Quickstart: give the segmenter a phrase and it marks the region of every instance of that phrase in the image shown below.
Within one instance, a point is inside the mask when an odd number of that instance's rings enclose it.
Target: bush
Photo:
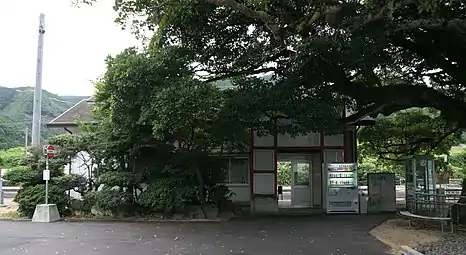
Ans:
[[[166,216],[172,216],[176,212],[183,212],[188,200],[190,200],[196,192],[196,187],[188,187],[176,180],[166,179],[161,179],[149,185],[147,189],[140,194],[139,199],[139,204],[145,207],[150,211],[155,212],[162,212]]]
[[[11,182],[17,183],[21,185],[21,184],[29,182],[32,180],[40,178],[38,177],[39,173],[30,170],[32,169],[28,166],[18,166],[12,168],[5,172],[3,178],[8,181]]]
[[[231,198],[231,197],[236,194],[230,190],[227,186],[223,185],[216,185],[212,191],[212,201],[217,207],[217,216],[218,216],[227,209],[230,204],[232,203]]]
[[[82,199],[72,199],[70,207],[73,213],[77,215],[91,215],[92,211],[92,209],[96,204],[97,196],[97,192],[93,191],[91,192],[85,193],[82,197]]]
[[[99,178],[100,183],[106,185],[106,186],[115,187],[115,186],[120,187],[129,187],[135,185],[135,177],[132,173],[124,172],[109,171],[109,172],[102,173]]]
[[[63,190],[67,191],[69,190],[73,190],[79,193],[83,196],[87,189],[87,179],[84,177],[80,175],[76,174],[69,174],[71,175],[66,175],[53,178],[52,182]]]
[[[43,170],[38,168],[33,168],[30,166],[17,166],[7,171],[3,177],[7,181],[20,184],[24,186],[31,185],[40,184],[44,183],[43,178]],[[61,169],[50,169],[51,178],[59,177],[65,175]]]
[[[22,188],[13,200],[19,204],[19,213],[23,216],[32,217],[34,213],[36,205],[45,203],[45,181],[43,181],[43,170],[45,167],[45,163],[42,157],[34,155],[28,158],[30,165],[28,166],[18,166],[11,169],[4,174],[4,179],[10,182],[21,184]],[[80,192],[82,195],[86,189],[86,179],[78,175],[74,175],[64,176],[63,167],[59,165],[59,159],[50,164],[50,170],[51,180],[49,183],[49,202],[57,205],[59,212],[62,217],[71,214],[70,205],[71,200],[66,192],[71,189]]]
[[[13,200],[19,204],[18,212],[23,216],[31,218],[34,213],[36,205],[45,203],[45,184],[38,184],[31,186],[26,186],[19,190],[17,194]],[[51,184],[49,187],[49,202],[57,205],[59,211],[61,216],[66,216],[70,214],[70,211],[68,207],[70,203],[70,199],[63,189],[56,185]]]
[[[131,212],[132,203],[133,199],[132,194],[123,191],[118,189],[105,189],[90,193],[87,195],[85,205],[86,209],[94,207],[91,205],[94,203],[96,209],[101,212],[110,212],[114,216],[125,216]]]

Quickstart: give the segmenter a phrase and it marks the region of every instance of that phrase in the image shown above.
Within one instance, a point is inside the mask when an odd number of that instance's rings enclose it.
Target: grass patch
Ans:
[[[0,214],[0,219],[18,219],[22,218],[20,214],[18,213],[20,212],[15,211],[11,211],[9,212],[5,212],[7,213]]]

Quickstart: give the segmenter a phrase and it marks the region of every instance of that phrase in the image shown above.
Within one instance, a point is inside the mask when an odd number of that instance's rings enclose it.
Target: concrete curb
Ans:
[[[417,251],[405,245],[403,246],[401,246],[399,250],[400,254],[405,255],[424,255],[424,254]]]
[[[61,218],[58,222],[90,222],[113,223],[119,223],[117,222],[126,223],[221,223],[229,221],[231,219],[219,220],[162,220],[164,219],[156,220],[149,220],[127,219],[99,219],[81,218],[83,219],[75,218]],[[1,221],[12,222],[32,222],[32,220],[27,218],[22,218],[18,219],[12,218],[0,218],[0,223]]]
[[[120,222],[125,223],[221,223],[226,222],[232,220],[230,219],[220,219],[216,220],[208,219],[184,220],[180,219],[101,219],[81,218],[63,218],[59,221],[66,222],[91,222],[112,223],[116,223]]]
[[[24,218],[18,218],[20,219],[12,218],[1,218],[0,216],[0,221],[9,221],[16,222],[14,221],[23,222],[30,222],[31,220],[32,219]]]

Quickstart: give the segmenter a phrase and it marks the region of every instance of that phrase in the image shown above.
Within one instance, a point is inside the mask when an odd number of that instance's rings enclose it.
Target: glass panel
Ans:
[[[294,173],[294,179],[295,185],[304,185],[308,186],[310,178],[309,177],[310,168],[309,163],[297,163],[296,165],[296,169]]]
[[[229,183],[241,184],[245,184],[248,183],[249,175],[249,160],[246,158],[231,158],[230,161],[230,178]]]
[[[433,162],[430,158],[427,162],[427,171],[426,184],[426,188],[431,191],[435,190],[434,189],[434,177],[433,170],[434,172],[433,166]]]
[[[427,163],[425,159],[418,159],[416,165],[416,188],[423,191],[424,190],[426,189],[426,171],[426,167]]]
[[[225,183],[229,183],[230,178],[229,163],[229,158],[227,157],[223,158],[221,158],[222,164],[222,169],[221,169],[223,172],[225,177],[224,182]]]

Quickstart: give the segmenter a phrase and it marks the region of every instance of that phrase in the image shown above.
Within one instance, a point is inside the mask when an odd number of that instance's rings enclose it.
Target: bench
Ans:
[[[437,217],[425,216],[413,214],[407,211],[401,211],[400,210],[399,215],[410,219],[418,220],[422,220],[439,221],[441,224],[441,229],[443,233],[444,231],[444,224],[445,222],[450,223],[451,232],[455,232],[454,231],[453,223],[450,217]],[[409,221],[409,227],[411,227],[411,221]]]

